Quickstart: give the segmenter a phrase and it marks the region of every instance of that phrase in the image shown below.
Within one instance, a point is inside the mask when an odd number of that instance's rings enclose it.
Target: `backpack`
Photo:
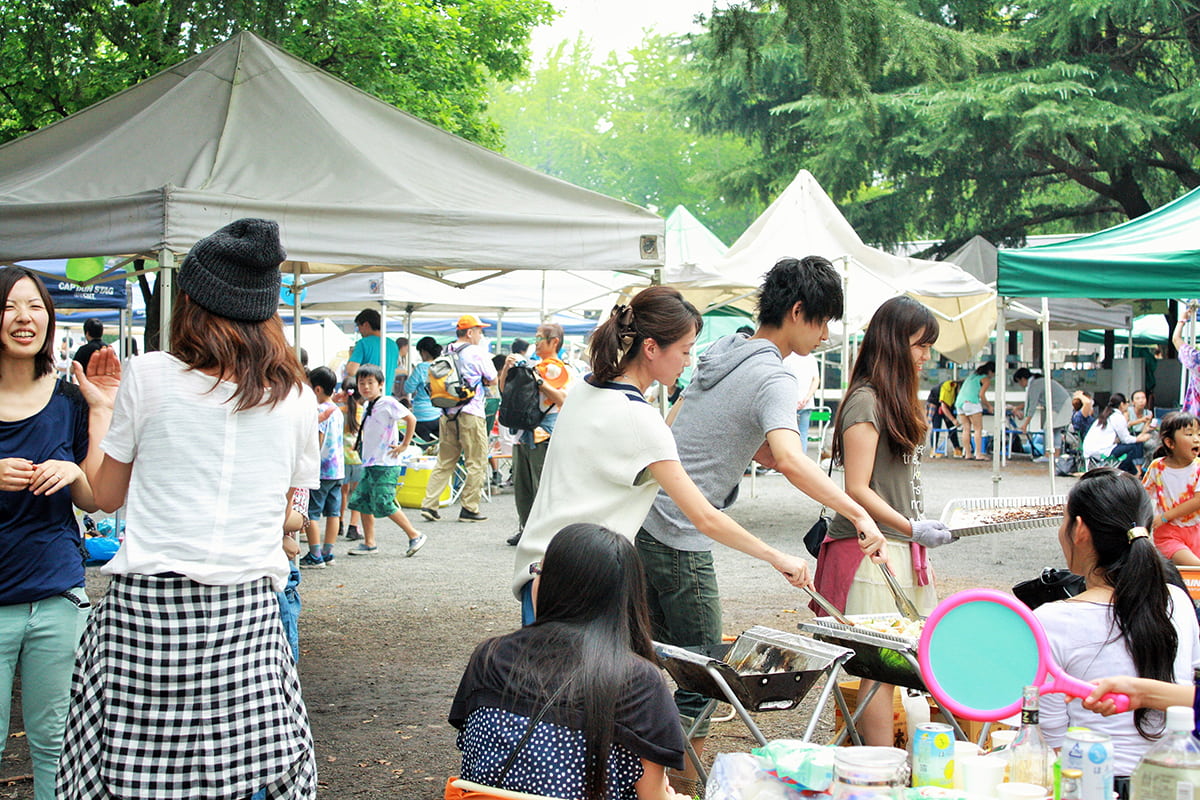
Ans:
[[[541,393],[539,389],[542,380],[535,367],[527,362],[512,365],[507,372],[498,413],[498,420],[500,425],[514,431],[531,431],[539,426],[549,412],[540,410]]]
[[[448,347],[430,363],[428,375],[431,405],[443,410],[443,414],[463,406],[476,396],[477,389],[465,381],[463,366],[460,355],[461,348]]]

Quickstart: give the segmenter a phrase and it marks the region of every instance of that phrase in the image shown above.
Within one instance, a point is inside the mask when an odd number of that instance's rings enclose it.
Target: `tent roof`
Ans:
[[[843,323],[848,330],[861,330],[882,302],[901,294],[908,294],[929,306],[938,315],[942,331],[936,346],[941,353],[959,362],[973,358],[986,344],[995,319],[994,291],[955,265],[894,255],[865,244],[808,170],[801,170],[785,191],[767,208],[730,248],[725,257],[713,266],[724,278],[697,282],[698,287],[725,285],[757,288],[764,275],[780,258],[818,254],[846,269],[846,311]]]
[[[729,248],[683,205],[677,205],[665,221],[665,241],[666,245],[662,281],[668,284],[679,284],[718,277],[712,266],[722,259]]]
[[[1049,301],[1050,327],[1057,330],[1115,329],[1128,326],[1133,310],[1127,305],[1107,307],[1093,300],[1078,298],[1054,298]],[[998,248],[982,236],[974,236],[944,260],[958,265],[982,282],[995,286],[997,273]],[[1006,309],[1006,328],[1012,330],[1041,330],[1037,320],[1041,307],[1040,298],[1013,298],[1035,313],[1028,313],[1014,306]]]
[[[625,269],[657,266],[663,220],[649,211],[546,176],[450,134],[366,94],[252,34],[244,33],[42,130],[0,146],[0,261],[99,255],[155,254],[163,248],[183,254],[200,238],[238,217],[257,216],[278,220],[290,259],[313,264],[311,271],[340,270],[348,266],[431,268]]]
[[[1086,298],[1172,298],[1200,296],[1200,188],[1145,215],[1105,230],[1064,243],[1000,252],[998,290],[1005,296],[1036,296]]]

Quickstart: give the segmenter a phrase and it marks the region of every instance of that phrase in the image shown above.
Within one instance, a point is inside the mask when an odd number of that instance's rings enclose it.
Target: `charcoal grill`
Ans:
[[[1024,519],[982,524],[976,521],[980,512],[1011,510],[1052,506],[1065,507],[1066,495],[1055,495],[1000,498],[996,497],[961,499],[951,500],[943,510],[941,521],[946,524],[956,538],[991,533],[1031,530],[1059,526],[1063,517],[1063,512]]]
[[[707,775],[690,743],[695,733],[711,715],[720,701],[729,702],[759,744],[765,746],[767,742],[749,712],[784,710],[795,708],[823,673],[827,679],[802,740],[808,741],[831,694],[835,692],[839,703],[846,714],[845,701],[837,687],[841,667],[854,654],[851,649],[756,625],[741,634],[731,643],[691,649],[655,642],[653,646],[663,665],[679,687],[707,697],[710,701],[685,734],[688,755],[703,780],[707,781]]]
[[[877,690],[879,682],[927,692],[917,659],[918,639],[879,631],[860,625],[846,625],[830,617],[817,617],[799,624],[799,630],[811,634],[816,640],[853,650],[853,656],[843,665],[848,674],[876,682],[859,701],[857,711],[852,715],[848,714],[839,688],[837,694],[847,722],[843,737],[848,734],[855,744],[861,744],[856,724],[864,709]],[[851,622],[891,620],[905,621],[898,612],[889,614],[847,615]],[[958,739],[967,740],[966,735],[952,715],[942,711],[942,715],[953,728]]]

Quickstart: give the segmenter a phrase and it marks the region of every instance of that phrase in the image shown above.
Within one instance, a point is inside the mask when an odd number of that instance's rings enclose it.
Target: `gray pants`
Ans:
[[[512,476],[516,509],[519,520],[519,530],[523,530],[537,493],[549,445],[549,440],[535,445],[528,445],[521,443],[514,444],[512,454]]]

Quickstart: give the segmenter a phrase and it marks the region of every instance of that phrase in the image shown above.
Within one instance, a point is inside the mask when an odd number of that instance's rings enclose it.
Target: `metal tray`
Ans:
[[[708,670],[717,670],[743,706],[751,711],[786,710],[796,706],[830,664],[845,656],[847,649],[757,625],[743,633],[733,642],[703,648],[689,649],[655,643],[656,652],[678,686],[713,699],[726,700],[727,696]]]
[[[976,512],[1030,506],[1062,505],[1065,509],[1066,494],[1036,497],[978,498],[951,500],[943,510],[941,521],[951,530],[955,537],[969,536],[992,533],[1029,530],[1058,526],[1063,518],[1062,514],[1027,519],[985,524],[979,524],[973,520]]]
[[[817,617],[799,624],[800,630],[810,634],[818,640],[852,649],[856,653],[845,665],[845,672],[858,677],[924,691],[925,686],[916,663],[918,639],[888,634],[856,626],[847,626],[830,617]],[[903,618],[897,613],[886,614],[848,615],[851,621]]]

